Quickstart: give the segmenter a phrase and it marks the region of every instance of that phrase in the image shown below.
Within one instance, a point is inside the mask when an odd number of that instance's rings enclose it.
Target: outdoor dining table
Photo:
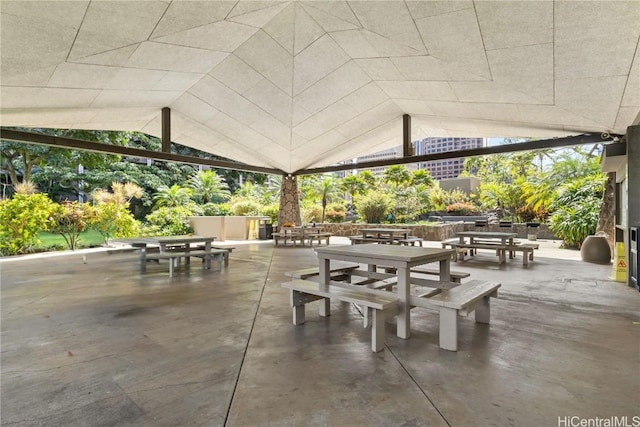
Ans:
[[[457,232],[456,234],[459,238],[459,242],[462,244],[466,243],[464,239],[469,238],[469,243],[473,244],[475,239],[490,240],[496,240],[496,244],[499,239],[501,245],[513,245],[513,239],[517,237],[517,233],[509,232],[494,232],[472,231]]]
[[[377,241],[382,240],[388,240],[389,243],[393,243],[396,238],[406,239],[410,231],[411,230],[406,229],[396,228],[365,228],[361,230],[364,239],[373,239]]]
[[[486,249],[491,249],[495,247],[501,265],[506,262],[506,258],[507,246],[513,246],[517,233],[509,232],[493,232],[471,231],[457,232],[456,234],[459,238],[459,244],[464,245],[474,251],[479,248]],[[513,254],[510,250],[509,257],[513,259]],[[469,243],[465,242],[466,238],[469,238]],[[483,242],[479,242],[475,239],[481,239]]]
[[[180,246],[181,251],[189,253],[191,249],[191,244],[205,244],[205,252],[211,252],[211,245],[215,238],[216,237],[210,237],[194,235],[176,235],[174,236],[142,237],[137,238],[119,239],[116,241],[123,243],[128,243],[135,247],[139,247],[141,250],[141,255],[140,260],[141,264],[141,268],[144,268],[144,263],[146,263],[146,247],[150,245],[159,246],[160,252],[166,252],[170,251],[172,247]],[[185,263],[187,266],[190,262],[190,257],[185,257]]]
[[[397,284],[396,291],[399,302],[399,310],[397,318],[397,336],[404,339],[410,338],[410,268],[429,263],[439,262],[440,281],[450,281],[450,260],[454,251],[450,249],[442,249],[392,245],[359,245],[355,246],[332,246],[315,248],[319,261],[320,283],[330,285],[330,261],[345,261],[368,265],[369,271],[375,271],[377,266],[396,267]],[[320,307],[321,315],[327,315],[329,311],[329,301],[325,300],[324,306]]]

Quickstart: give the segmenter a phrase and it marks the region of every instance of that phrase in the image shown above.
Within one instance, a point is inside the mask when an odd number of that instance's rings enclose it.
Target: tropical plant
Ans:
[[[228,200],[231,196],[228,185],[221,176],[217,175],[216,172],[209,170],[203,170],[192,176],[187,186],[192,189],[192,195],[198,198],[202,203],[217,202]]]
[[[384,173],[384,181],[392,184],[396,188],[407,185],[410,183],[412,175],[404,165],[394,165],[387,167]]]
[[[349,195],[352,200],[357,195],[363,195],[366,191],[367,185],[360,175],[348,175],[341,180],[340,185],[341,190],[349,194]]]
[[[550,227],[553,232],[564,241],[566,247],[579,247],[587,236],[595,233],[604,189],[604,179],[601,175],[596,177],[586,177],[569,182],[564,185],[559,189],[557,198],[552,205],[553,213],[550,219]]]
[[[432,187],[434,180],[429,171],[425,169],[418,169],[411,172],[411,178],[410,182],[412,186],[416,186],[421,185],[428,187]]]
[[[446,209],[448,213],[459,215],[471,215],[479,213],[479,208],[471,203],[467,202],[459,202],[448,205]]]
[[[176,184],[170,187],[162,186],[158,189],[158,192],[154,194],[153,198],[154,202],[154,209],[162,207],[172,207],[183,206],[190,203],[192,192],[192,190]]]
[[[0,201],[0,255],[11,255],[27,253],[39,243],[38,232],[48,230],[51,221],[50,216],[56,206],[44,193],[30,194],[23,194],[17,193],[10,199]]]
[[[387,195],[383,193],[372,193],[358,197],[354,201],[359,215],[361,219],[368,223],[382,223],[385,219],[391,203],[391,201]]]
[[[254,200],[250,199],[236,199],[231,205],[231,211],[233,215],[242,216],[253,216],[260,215],[261,207],[260,203]]]
[[[91,221],[91,226],[101,234],[104,239],[104,244],[108,246],[110,237],[131,237],[139,233],[140,229],[140,224],[135,219],[129,209],[130,202],[134,198],[140,199],[144,195],[144,191],[136,183],[125,183],[113,182],[111,185],[112,193],[106,190],[100,189],[95,190],[92,194],[92,198],[95,203],[95,213]]]
[[[205,216],[225,216],[230,215],[232,211],[231,206],[227,203],[215,203],[209,202],[209,203],[202,205],[202,214]]]
[[[309,196],[320,199],[322,210],[321,222],[324,222],[326,209],[327,204],[338,197],[340,189],[337,181],[332,175],[325,175],[320,179],[312,181],[311,187],[309,188],[310,192]]]
[[[198,214],[191,209],[195,206],[164,206],[159,208],[147,216],[148,227],[143,228],[144,234],[151,235],[179,235],[188,234],[193,232],[188,217]]]
[[[69,249],[74,250],[77,248],[79,242],[80,234],[85,231],[95,216],[95,210],[89,203],[82,203],[75,201],[66,201],[57,205],[51,214],[51,223],[50,230],[55,233],[60,234],[64,239]]]

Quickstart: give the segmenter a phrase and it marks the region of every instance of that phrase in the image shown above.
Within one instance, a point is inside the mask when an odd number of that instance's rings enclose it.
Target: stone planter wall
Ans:
[[[360,230],[364,228],[402,228],[411,230],[410,235],[416,236],[424,239],[428,241],[441,241],[447,239],[456,237],[456,232],[467,231],[514,232],[518,233],[518,238],[526,239],[528,232],[526,224],[514,224],[510,227],[500,227],[496,224],[491,224],[486,227],[476,227],[474,223],[453,222],[448,223],[429,225],[376,224],[352,223],[338,223],[340,224],[326,223],[322,224],[325,231],[330,232],[337,236],[343,236],[347,237],[362,234]],[[548,239],[559,240],[549,229],[547,225],[542,224],[537,229],[537,235],[539,239]]]

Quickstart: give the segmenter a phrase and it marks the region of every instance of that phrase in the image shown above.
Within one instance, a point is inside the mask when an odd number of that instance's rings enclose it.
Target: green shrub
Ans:
[[[446,207],[447,212],[452,214],[459,215],[471,215],[479,213],[479,208],[471,203],[461,202],[451,204]]]
[[[558,237],[563,239],[565,246],[579,248],[588,235],[594,234],[596,230],[604,188],[604,180],[600,177],[595,177],[590,176],[565,183],[559,190],[557,198],[552,205],[553,213],[550,219],[550,228]]]
[[[278,202],[273,204],[267,205],[262,208],[261,213],[262,215],[267,216],[269,217],[272,223],[273,224],[277,223],[279,214],[279,206]]]
[[[38,232],[47,230],[50,223],[50,215],[57,206],[44,194],[15,194],[12,199],[0,201],[0,254],[4,256],[31,252],[33,247],[39,243]]]
[[[340,223],[345,221],[346,215],[346,206],[342,203],[331,203],[327,205],[325,213],[325,220],[330,223]]]
[[[564,246],[580,248],[582,243],[586,237],[595,233],[598,221],[599,212],[601,201],[594,198],[588,198],[575,205],[564,206],[556,210],[551,216],[550,227],[553,233],[564,241]]]
[[[89,203],[82,203],[75,201],[65,201],[58,205],[51,213],[51,220],[50,231],[60,235],[64,238],[68,248],[72,250],[76,249],[78,245],[80,233],[86,230],[95,215],[95,210]]]
[[[253,200],[247,199],[240,199],[232,203],[231,210],[234,215],[241,216],[253,216],[260,215],[261,205],[257,202]]]
[[[322,207],[316,204],[312,204],[301,208],[301,218],[303,223],[321,222],[322,217]]]
[[[208,216],[226,216],[231,214],[231,208],[229,204],[223,203],[214,203],[210,202],[202,205],[202,209],[203,215]]]
[[[356,198],[354,201],[357,211],[361,219],[362,220],[368,223],[382,223],[385,219],[390,206],[390,200],[385,194],[381,193],[372,192],[367,195]]]
[[[195,216],[191,206],[186,206],[162,207],[149,214],[146,218],[149,225],[143,229],[143,233],[149,235],[180,235],[189,234],[193,232],[188,219],[189,216]]]
[[[140,234],[140,224],[133,216],[125,204],[118,203],[114,201],[106,201],[108,202],[98,203],[95,207],[95,214],[91,221],[91,226],[103,236],[104,240],[104,244],[108,245],[109,238],[116,237],[132,237]]]

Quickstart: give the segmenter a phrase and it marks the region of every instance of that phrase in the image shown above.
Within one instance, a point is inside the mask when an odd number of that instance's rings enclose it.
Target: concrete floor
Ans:
[[[331,318],[319,318],[314,307],[308,308],[306,325],[292,326],[287,292],[280,287],[284,271],[316,265],[315,253],[308,248],[274,247],[270,241],[236,246],[229,267],[221,272],[203,271],[197,264],[169,279],[166,266],[150,265],[148,273],[140,277],[135,255],[95,252],[49,257],[28,257],[1,261],[1,425],[6,426],[100,426],[104,425],[193,426],[420,426],[558,426],[559,417],[602,418],[640,415],[640,294],[624,284],[608,281],[612,267],[576,261],[576,254],[543,246],[528,269],[518,259],[500,267],[490,253],[453,265],[453,269],[502,283],[499,297],[492,302],[492,325],[475,324],[472,319],[460,320],[459,352],[442,351],[438,346],[438,313],[417,308],[412,314],[412,334],[410,340],[397,339],[393,322],[386,325],[386,350],[376,354],[370,352],[370,330],[363,329],[360,314],[352,305],[333,303]]]

